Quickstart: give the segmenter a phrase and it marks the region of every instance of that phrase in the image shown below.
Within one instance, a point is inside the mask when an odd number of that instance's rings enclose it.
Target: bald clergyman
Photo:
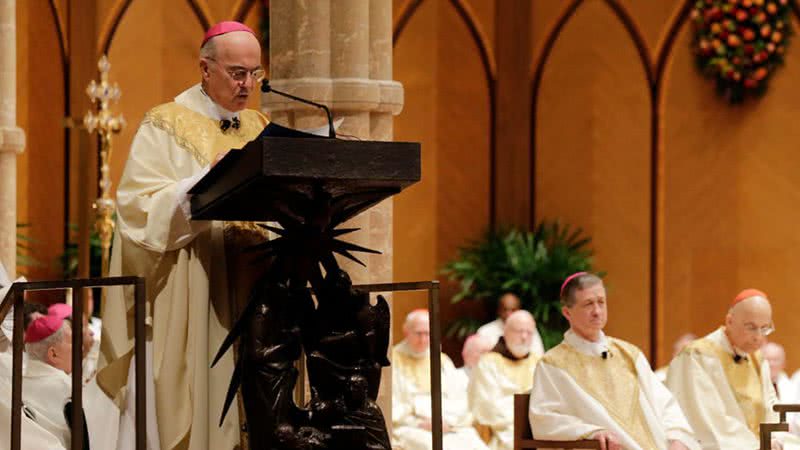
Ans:
[[[725,324],[710,334],[689,344],[670,364],[667,380],[667,385],[680,403],[704,450],[759,449],[759,423],[778,423],[778,415],[771,409],[777,401],[775,390],[772,385],[768,363],[763,359],[759,350],[766,341],[766,336],[773,332],[772,309],[766,294],[756,289],[746,289],[736,296],[725,318]],[[789,435],[783,434],[772,442],[773,449],[781,448],[783,439],[790,439]]]

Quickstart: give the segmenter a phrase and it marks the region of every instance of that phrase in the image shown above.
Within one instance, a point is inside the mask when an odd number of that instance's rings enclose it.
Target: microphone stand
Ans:
[[[329,130],[329,138],[335,138],[336,136],[331,113],[329,109],[326,105],[289,94],[275,89],[270,86],[268,79],[263,79],[261,86],[261,91],[264,93],[272,92],[276,94],[296,101],[314,106],[323,109],[325,112],[328,120]]]

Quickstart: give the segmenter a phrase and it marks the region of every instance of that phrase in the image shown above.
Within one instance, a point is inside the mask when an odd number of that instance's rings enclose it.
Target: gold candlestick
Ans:
[[[100,83],[93,80],[89,83],[86,91],[93,104],[96,104],[96,112],[88,111],[84,118],[84,125],[90,134],[96,131],[100,137],[100,172],[99,189],[100,195],[93,205],[96,212],[95,228],[100,237],[102,252],[102,265],[101,270],[102,276],[107,276],[111,242],[115,225],[112,218],[116,204],[111,196],[111,184],[109,163],[112,151],[112,134],[117,133],[125,126],[125,121],[121,114],[115,116],[111,114],[109,106],[112,101],[116,104],[121,94],[118,83],[110,84],[108,78],[110,66],[107,56],[103,54],[98,63],[98,68],[100,75]]]

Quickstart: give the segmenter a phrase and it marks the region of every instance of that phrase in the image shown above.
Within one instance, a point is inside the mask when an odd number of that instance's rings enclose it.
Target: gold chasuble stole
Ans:
[[[538,358],[534,355],[529,354],[526,358],[515,360],[506,357],[495,351],[491,351],[480,357],[486,359],[491,362],[494,366],[499,368],[499,372],[508,378],[514,385],[518,386],[518,393],[528,392],[532,389],[533,383],[533,374]]]
[[[145,114],[142,124],[149,123],[165,132],[174,138],[177,144],[191,153],[197,162],[204,167],[212,162],[217,153],[234,148],[238,149],[257,136],[267,124],[266,117],[254,110],[244,110],[239,113],[240,121],[239,129],[230,128],[223,132],[218,121],[203,115],[175,102],[170,102],[153,108]]]
[[[430,355],[424,357],[418,358],[397,349],[392,349],[392,368],[402,374],[402,378],[412,380],[413,384],[418,388],[420,393],[430,393],[431,388],[430,383]],[[445,359],[444,354],[441,359]]]
[[[759,426],[764,417],[765,410],[760,366],[762,362],[760,352],[751,353],[746,359],[735,362],[733,355],[718,344],[704,337],[689,344],[686,350],[690,352],[695,352],[718,359],[726,376],[728,383],[747,422],[748,427],[755,436],[759,436]]]
[[[565,371],[581,388],[602,405],[614,421],[644,449],[653,449],[658,448],[651,433],[639,401],[640,388],[635,362],[640,350],[628,343],[610,338],[608,342],[611,357],[603,360],[600,356],[586,355],[565,342],[563,342],[544,355],[543,362]]]

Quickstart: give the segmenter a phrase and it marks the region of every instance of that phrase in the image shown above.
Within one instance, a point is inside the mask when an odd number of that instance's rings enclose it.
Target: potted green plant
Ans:
[[[568,325],[560,312],[559,293],[561,284],[568,275],[580,271],[592,271],[592,251],[589,247],[590,238],[585,236],[582,229],[563,226],[557,221],[545,221],[529,231],[505,227],[487,231],[480,239],[461,248],[456,259],[446,264],[444,271],[450,279],[458,282],[460,289],[451,302],[474,301],[483,302],[491,316],[496,311],[497,301],[503,293],[512,292],[519,296],[523,307],[531,312],[537,320],[537,327],[546,348],[550,348],[560,342]],[[458,318],[447,326],[447,336],[463,337],[475,332],[481,323],[472,318]]]

